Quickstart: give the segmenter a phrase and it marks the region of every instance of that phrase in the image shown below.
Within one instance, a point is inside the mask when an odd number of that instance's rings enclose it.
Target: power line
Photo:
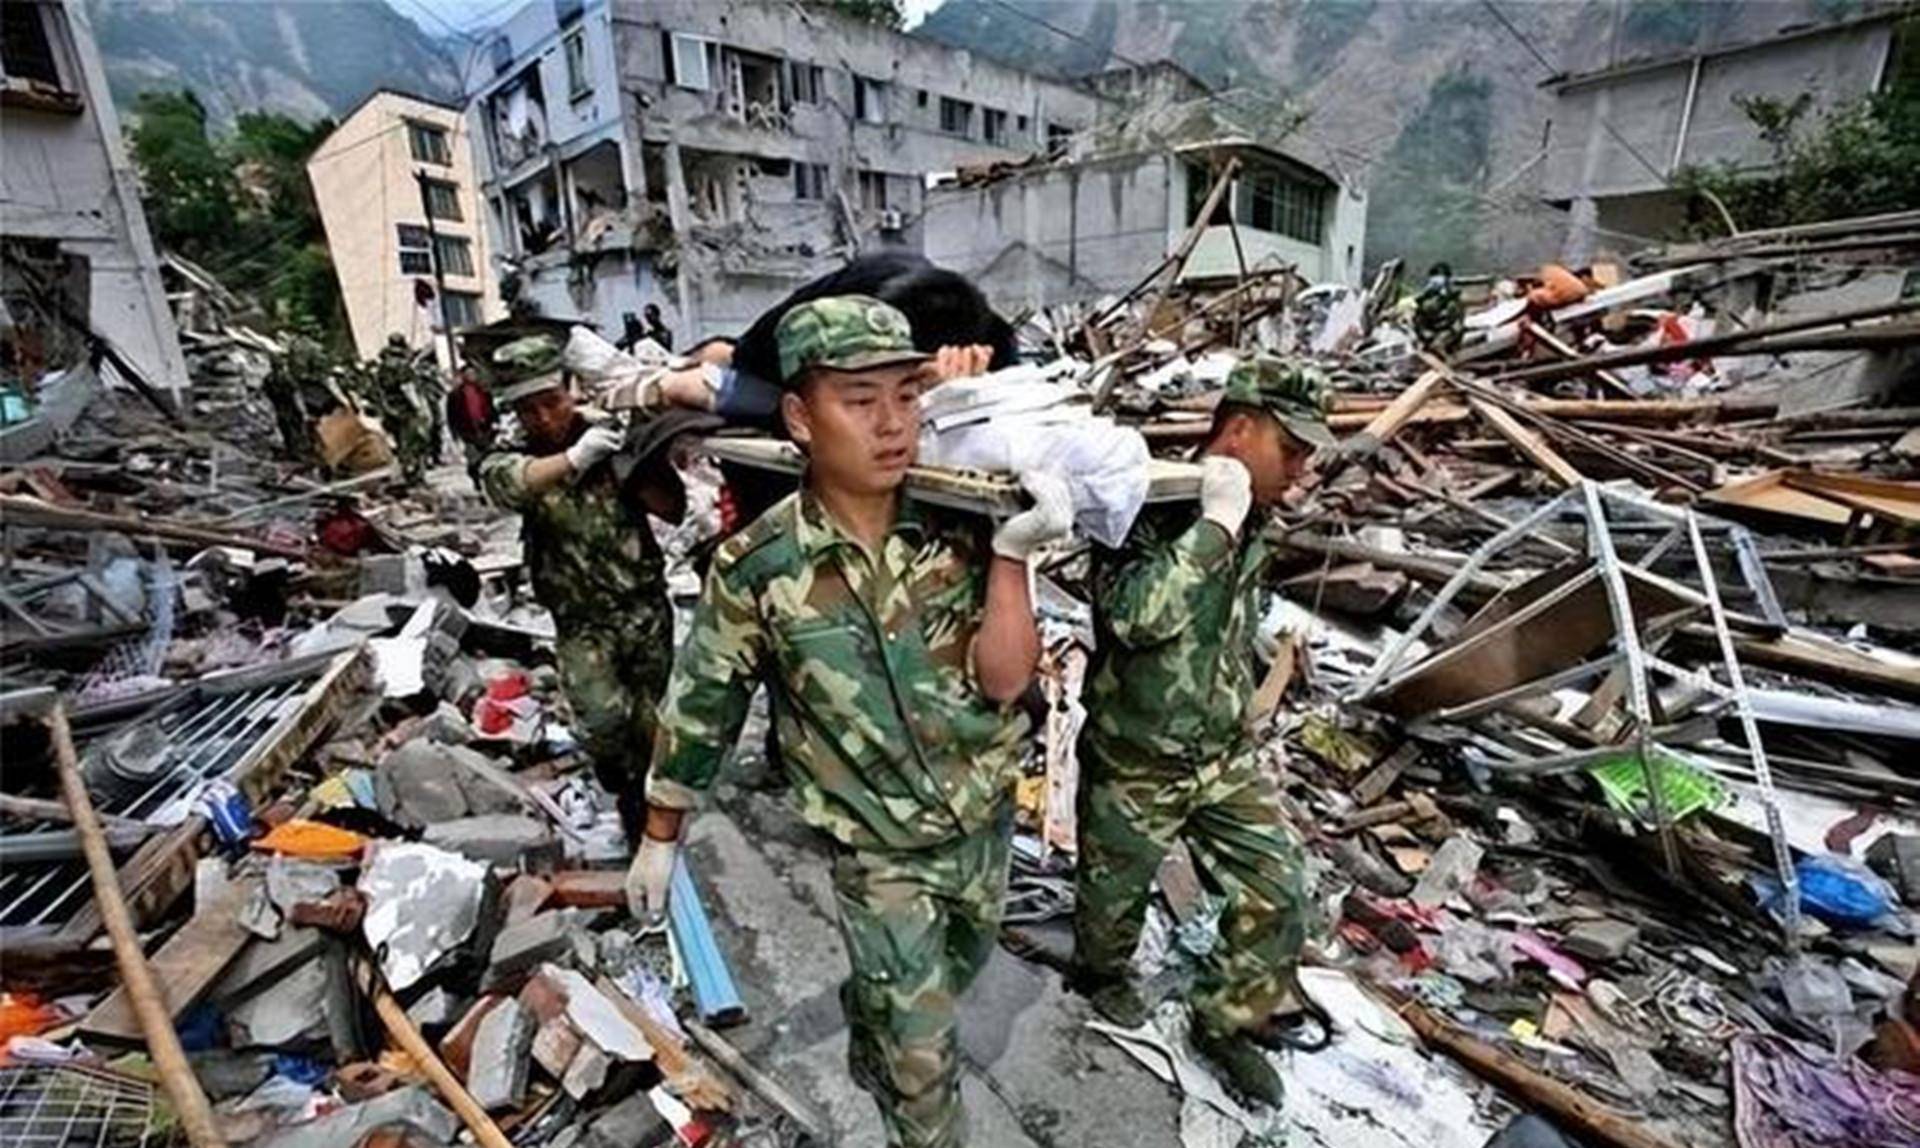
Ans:
[[[1483,6],[1513,38],[1517,40],[1547,71],[1550,76],[1559,75],[1562,70],[1546,57],[1547,56],[1498,9],[1492,0],[1480,0]]]

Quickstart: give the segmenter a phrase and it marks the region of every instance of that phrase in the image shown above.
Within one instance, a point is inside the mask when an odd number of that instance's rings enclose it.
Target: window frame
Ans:
[[[424,224],[396,223],[396,245],[401,275],[431,275],[433,271],[433,251],[430,231]],[[415,257],[416,263],[409,265],[409,256]]]
[[[709,57],[717,42],[710,38],[693,33],[664,30],[663,34],[666,38],[666,71],[669,85],[689,91],[710,92],[715,91],[713,60]],[[696,85],[688,82],[689,78],[681,63],[682,45],[695,46],[700,63],[701,84]]]
[[[454,181],[429,178],[425,181],[426,187],[424,209],[431,218],[437,221],[457,223],[466,223],[460,201],[459,185]],[[452,214],[446,214],[436,209],[436,193],[445,193],[445,207],[450,208]]]
[[[855,118],[857,122],[878,126],[888,123],[887,111],[887,82],[855,74],[854,81]]]
[[[577,102],[592,96],[594,89],[592,62],[589,53],[584,24],[579,24],[562,37],[562,54],[567,77],[570,102]]]
[[[51,13],[58,7],[38,0],[5,0],[8,16],[32,15],[39,33],[38,40],[45,48],[45,62],[52,74],[52,80],[8,71],[4,57],[0,55],[0,98],[10,105],[35,110],[77,114],[84,106],[78,83],[78,68],[69,31],[64,21],[50,19]]]
[[[795,202],[823,202],[828,198],[829,174],[826,164],[793,161]]]
[[[443,331],[450,326],[455,332],[478,325],[482,322],[482,296],[477,292],[450,290],[441,293],[442,307],[436,308],[437,328]],[[461,307],[470,309],[465,316],[455,319],[448,316],[446,304],[458,300]]]
[[[888,201],[888,175],[883,171],[868,169],[859,171],[856,179],[859,201],[859,209],[863,211],[880,212],[887,211],[891,206]]]
[[[960,138],[972,139],[975,106],[971,101],[961,100],[953,97],[941,96],[939,110],[940,132]],[[963,118],[962,128],[956,130],[948,126],[950,117],[949,112],[958,111]]]
[[[452,167],[451,131],[446,127],[423,120],[407,118],[409,154],[414,162],[447,168]],[[419,144],[422,137],[438,140],[438,152],[431,148],[426,149],[430,154],[423,155]]]
[[[474,278],[476,274],[472,242],[467,236],[439,234],[434,236],[431,249],[434,260],[441,274],[461,278]],[[445,254],[449,251],[458,253],[458,259],[450,261]]]
[[[982,132],[982,140],[989,145],[1003,147],[1008,146],[1010,137],[1008,132],[1009,114],[1004,110],[982,106],[981,110]]]

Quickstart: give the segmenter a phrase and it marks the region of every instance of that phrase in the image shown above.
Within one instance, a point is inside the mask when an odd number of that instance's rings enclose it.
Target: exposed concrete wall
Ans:
[[[1872,92],[1880,81],[1891,43],[1891,22],[1881,21],[1838,26],[1706,56],[1688,57],[1569,81],[1559,88],[1540,191],[1548,201],[1572,203],[1575,217],[1564,253],[1570,260],[1585,261],[1608,239],[1592,227],[1610,213],[1617,219],[1634,218],[1642,236],[1657,239],[1681,221],[1677,213],[1647,213],[1645,200],[1635,208],[1611,213],[1583,203],[1659,192],[1680,167],[1728,162],[1751,167],[1765,166],[1771,156],[1757,129],[1736,104],[1736,98],[1766,96],[1789,102],[1804,93],[1811,96],[1810,120],[1847,101]]]
[[[1176,245],[1187,230],[1188,164],[1168,153],[1143,153],[1017,173],[981,187],[940,187],[927,194],[925,253],[935,262],[976,278],[989,297],[1002,307],[1027,308],[1122,291],[1133,285]],[[1290,263],[1311,281],[1358,282],[1364,253],[1365,195],[1337,187],[1328,188],[1321,244],[1239,225],[1240,248],[1249,269]],[[1228,227],[1205,229],[1188,263],[1188,278],[1232,276],[1240,266]]]
[[[1018,308],[1094,297],[1129,286],[1165,254],[1170,214],[1185,200],[1176,179],[1181,165],[1168,155],[1131,156],[1015,175],[979,188],[938,188],[928,194],[925,234],[926,253],[934,262],[975,278],[997,306]]]
[[[0,236],[58,240],[63,252],[87,260],[86,314],[95,331],[113,344],[154,386],[177,392],[188,386],[188,377],[160,276],[156,253],[139,201],[137,176],[128,160],[103,69],[84,5],[66,0],[41,3],[63,82],[78,98],[77,112],[50,111],[11,106],[0,112]]]
[[[398,225],[426,226],[427,219],[414,173],[420,169],[434,179],[455,184],[461,220],[434,220],[434,227],[443,238],[468,240],[474,273],[446,275],[446,290],[478,298],[482,323],[504,316],[489,255],[491,245],[474,176],[474,155],[464,115],[447,107],[384,91],[369,98],[316,149],[307,166],[359,356],[374,357],[391,334],[399,334],[414,348],[432,347],[445,365],[446,353],[438,302],[426,309],[415,302],[415,280],[434,280],[431,272],[410,273],[401,271]],[[417,162],[410,152],[409,121],[431,124],[448,132],[450,165]]]

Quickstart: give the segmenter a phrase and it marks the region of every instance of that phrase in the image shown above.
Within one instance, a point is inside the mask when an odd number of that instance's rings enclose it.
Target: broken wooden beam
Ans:
[[[1468,398],[1469,406],[1477,415],[1521,454],[1545,472],[1562,488],[1571,488],[1580,484],[1586,476],[1548,445],[1542,436],[1523,426],[1508,412],[1478,397]]]
[[[116,515],[82,509],[57,506],[29,496],[0,494],[0,513],[17,525],[32,525],[85,532],[113,532],[135,537],[152,537],[167,542],[198,548],[225,546],[297,560],[306,558],[306,550],[246,536],[160,519],[147,518],[139,515]]]

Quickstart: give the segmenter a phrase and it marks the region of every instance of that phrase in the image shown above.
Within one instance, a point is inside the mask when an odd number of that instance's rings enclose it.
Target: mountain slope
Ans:
[[[438,99],[457,99],[460,87],[456,63],[439,43],[381,0],[250,0],[240,3],[211,0],[90,0],[89,10],[116,104],[126,110],[141,90],[187,88],[197,95],[217,125],[229,125],[239,112],[258,110],[282,112],[304,121],[343,114],[373,89],[384,85]]]

